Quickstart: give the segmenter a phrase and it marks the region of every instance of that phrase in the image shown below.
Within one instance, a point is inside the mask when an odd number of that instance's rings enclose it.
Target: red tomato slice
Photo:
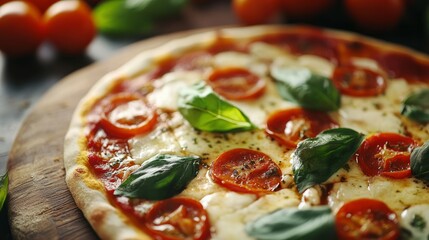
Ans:
[[[280,169],[267,154],[257,151],[248,149],[236,148],[223,153],[213,162],[211,170],[211,176],[213,181],[233,191],[239,192],[252,193],[275,191],[280,185],[282,173]]]
[[[180,71],[197,70],[201,70],[209,66],[211,55],[209,52],[203,51],[194,51],[196,52],[191,52],[186,54],[178,59],[174,65],[173,71]]]
[[[242,100],[255,99],[261,96],[264,92],[266,84],[265,80],[247,70],[243,68],[226,68],[222,69],[218,69],[213,71],[208,78],[208,83],[217,93],[226,98],[232,100]]]
[[[153,207],[148,212],[145,217],[145,225],[150,234],[156,239],[167,240],[178,240],[187,239],[202,240],[210,238],[210,225],[208,215],[200,202],[189,198],[181,197],[177,197],[155,203]]]
[[[406,178],[411,176],[410,163],[410,153],[418,144],[414,139],[394,133],[380,133],[371,136],[364,141],[356,154],[356,160],[364,174],[368,176],[373,176],[380,175],[392,178],[398,178],[396,179]]]
[[[335,220],[337,234],[340,240],[357,240],[366,239],[389,240],[394,240],[399,238],[399,223],[397,215],[383,202],[373,199],[366,199],[364,198],[345,203],[338,211],[336,215]]]
[[[103,104],[103,115],[101,119],[100,124],[107,133],[120,138],[128,138],[136,135],[145,133],[153,129],[157,121],[157,117],[154,111],[142,98],[137,95],[127,94],[117,94],[107,99]]]
[[[326,37],[321,31],[311,29],[308,33],[299,34],[295,35],[291,35],[289,39],[285,40],[288,44],[289,49],[293,54],[300,55],[308,54],[312,55],[316,55],[320,57],[324,58],[334,63],[338,63],[338,52],[337,45],[338,45],[337,41],[331,38]]]
[[[367,69],[359,68],[352,66],[338,66],[334,71],[332,79],[337,88],[344,94],[353,96],[362,97],[375,96],[383,93],[386,88],[386,80],[381,74]]]
[[[267,121],[266,132],[269,135],[273,137],[279,142],[289,148],[295,148],[300,141],[309,138],[314,137],[321,132],[325,130],[338,127],[338,125],[335,121],[331,119],[329,115],[323,112],[305,110],[301,108],[295,108],[278,111],[270,115]]]

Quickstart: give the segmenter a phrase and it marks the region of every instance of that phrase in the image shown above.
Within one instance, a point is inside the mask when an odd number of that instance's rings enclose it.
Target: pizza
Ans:
[[[78,105],[65,140],[64,157],[67,184],[78,206],[99,236],[104,239],[387,239],[428,239],[429,232],[429,58],[412,50],[350,33],[300,26],[259,26],[220,29],[193,35],[144,52],[98,81]]]

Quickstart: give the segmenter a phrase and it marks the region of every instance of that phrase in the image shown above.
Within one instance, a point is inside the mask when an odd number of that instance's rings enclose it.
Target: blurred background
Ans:
[[[0,210],[7,193],[6,166],[9,152],[21,123],[31,108],[50,87],[72,72],[96,62],[110,58],[123,47],[152,37],[181,31],[219,26],[267,24],[303,24],[355,32],[387,41],[400,44],[425,53],[429,53],[429,0],[103,0],[30,0],[18,1],[0,0]],[[11,239],[8,228],[7,201],[0,214],[0,239]]]

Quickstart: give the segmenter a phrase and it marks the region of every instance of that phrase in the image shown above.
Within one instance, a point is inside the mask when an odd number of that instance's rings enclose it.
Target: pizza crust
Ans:
[[[99,236],[103,239],[152,239],[137,227],[119,210],[110,203],[101,182],[95,178],[87,167],[85,132],[85,121],[84,117],[89,111],[93,103],[105,95],[111,88],[113,84],[120,79],[129,78],[145,72],[156,66],[158,59],[167,56],[178,56],[191,49],[205,48],[215,41],[219,36],[231,38],[235,41],[245,40],[263,35],[285,31],[298,32],[305,32],[309,28],[297,26],[255,26],[257,27],[234,28],[219,29],[198,34],[172,41],[155,49],[140,53],[133,59],[118,69],[108,74],[99,81],[93,87],[78,105],[73,116],[64,144],[64,161],[66,172],[66,181],[76,203]],[[342,39],[362,41],[383,50],[410,54],[422,61],[429,62],[426,56],[410,49],[349,33],[327,30],[321,30],[330,35]]]

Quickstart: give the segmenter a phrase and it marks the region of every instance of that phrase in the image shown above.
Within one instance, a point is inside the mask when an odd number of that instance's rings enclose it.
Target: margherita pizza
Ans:
[[[409,49],[348,33],[304,27],[259,26],[255,27],[223,29],[190,36],[140,54],[133,60],[107,75],[94,86],[78,106],[65,141],[65,164],[68,184],[77,204],[99,236],[104,239],[337,239],[428,239],[429,233],[429,118],[429,58]]]

